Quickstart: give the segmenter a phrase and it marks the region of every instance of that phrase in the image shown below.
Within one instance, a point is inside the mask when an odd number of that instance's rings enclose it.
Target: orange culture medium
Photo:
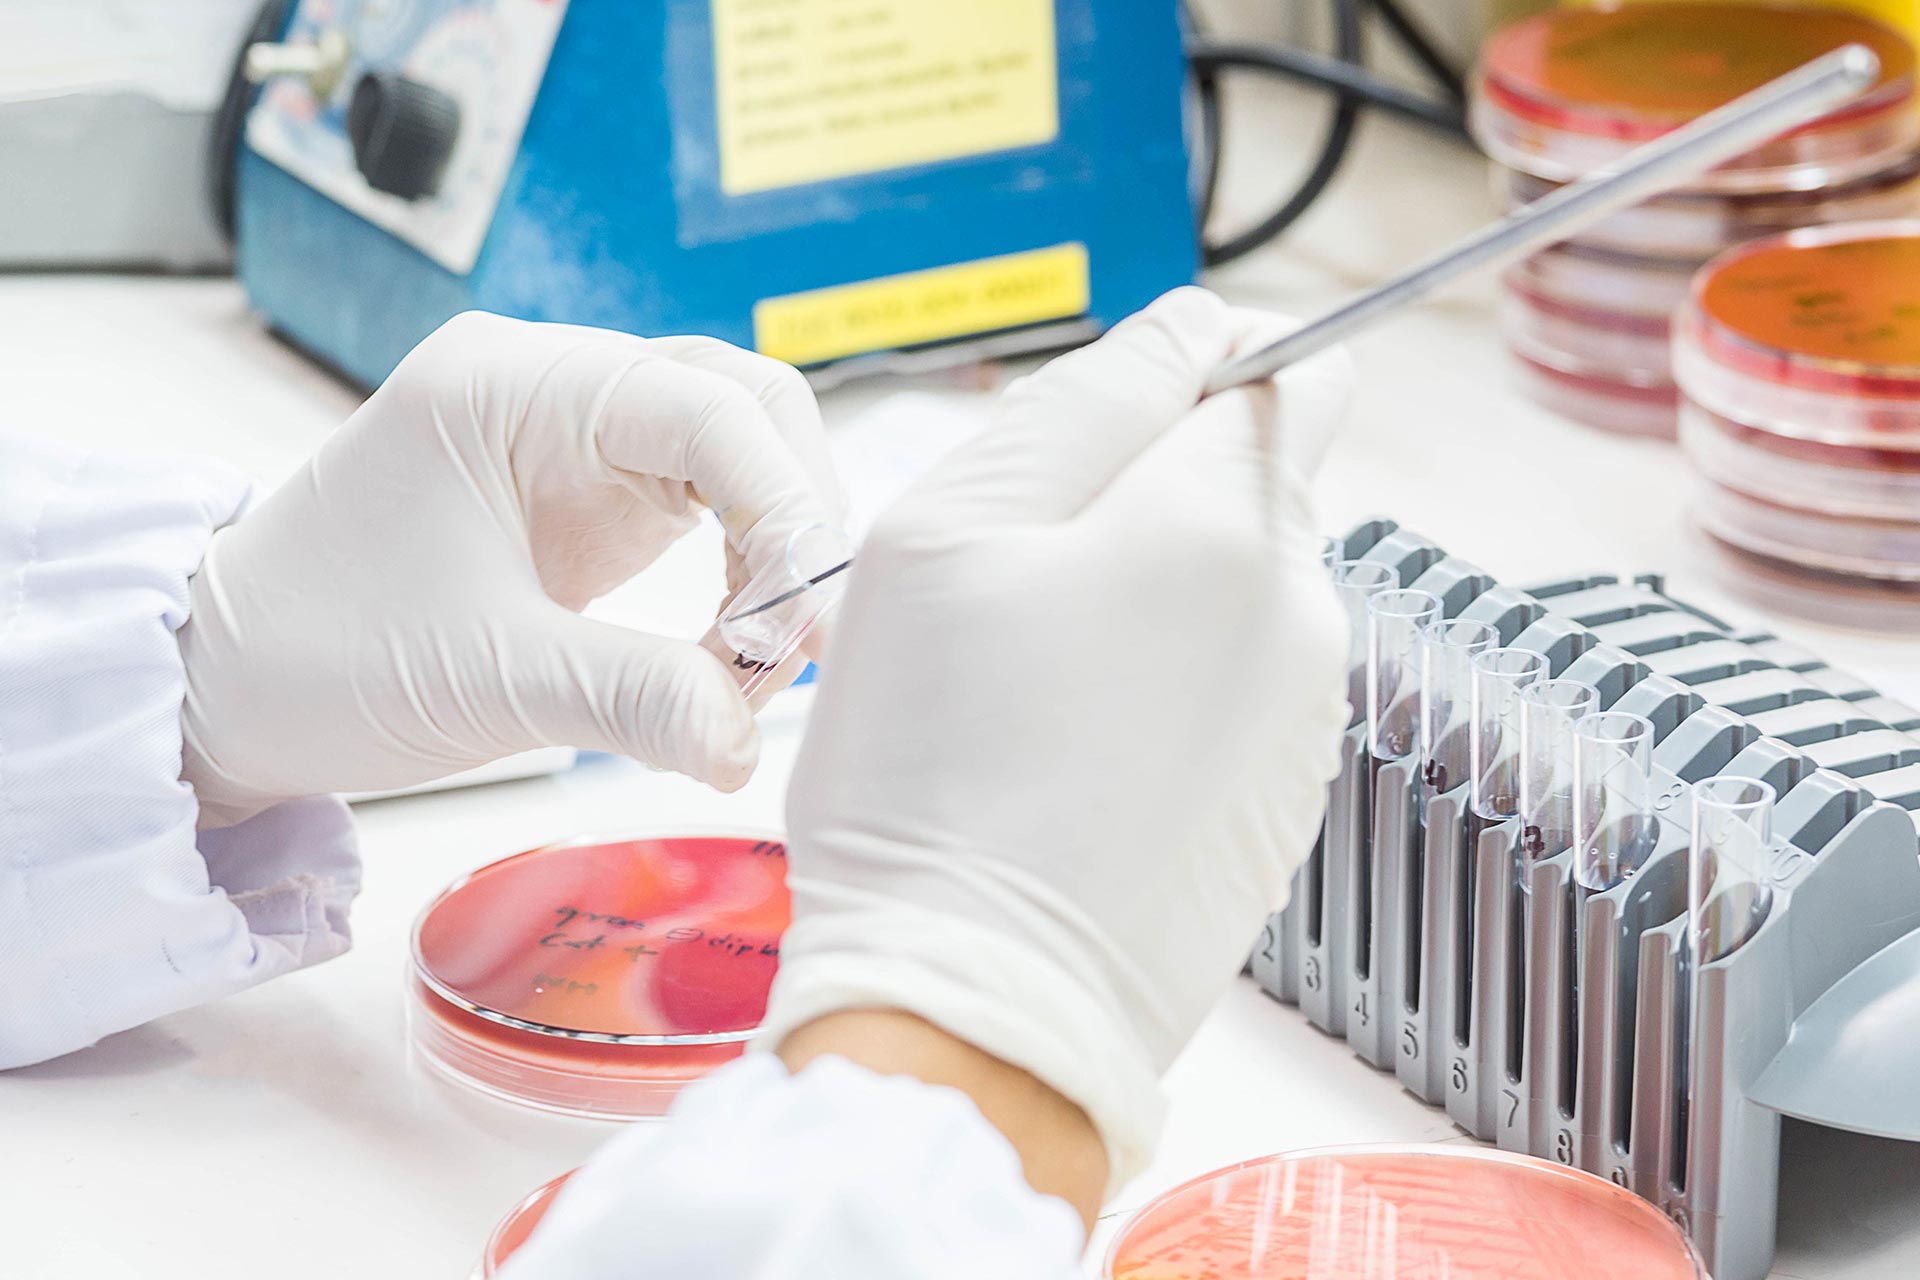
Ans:
[[[1696,294],[1708,352],[1753,374],[1791,378],[1795,370],[1882,380],[1909,380],[1920,389],[1920,231],[1911,234],[1848,238],[1793,234],[1733,253],[1703,274]]]
[[[1915,59],[1913,47],[1900,33],[1870,19],[1826,9],[1723,3],[1667,3],[1548,12],[1509,25],[1490,40],[1484,62],[1485,88],[1508,112],[1570,130],[1626,138],[1649,138],[1671,130],[1847,43],[1864,43],[1879,56],[1883,70],[1875,87],[1855,103],[1807,127],[1813,129],[1876,112],[1911,98]]]

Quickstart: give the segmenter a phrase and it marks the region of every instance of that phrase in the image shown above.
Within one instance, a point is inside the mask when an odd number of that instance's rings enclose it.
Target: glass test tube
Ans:
[[[1520,850],[1529,860],[1551,857],[1573,844],[1573,725],[1599,708],[1599,690],[1584,682],[1566,679],[1549,679],[1531,685],[1520,691],[1519,814],[1522,823]]]
[[[776,693],[801,673],[807,661],[800,648],[808,633],[841,601],[854,554],[851,541],[843,531],[828,525],[814,523],[792,533],[783,554],[752,576],[699,643],[723,661],[752,709],[757,712]]]
[[[1368,646],[1368,603],[1372,597],[1397,585],[1397,577],[1392,569],[1379,563],[1357,560],[1338,561],[1333,568],[1333,581],[1349,623],[1349,686],[1350,726],[1358,722],[1366,707],[1366,662]]]
[[[1421,642],[1420,718],[1420,746],[1423,782],[1436,794],[1447,790],[1468,776],[1472,667],[1473,657],[1497,645],[1498,632],[1491,624],[1476,621],[1454,620],[1433,623],[1423,632]]]
[[[1608,890],[1636,874],[1657,841],[1651,762],[1655,726],[1646,717],[1613,710],[1588,715],[1573,726],[1572,806],[1575,845],[1574,876],[1578,884],[1592,891]]]
[[[1765,920],[1771,901],[1769,846],[1775,790],[1759,780],[1734,777],[1712,777],[1693,785],[1693,820],[1688,865],[1688,937],[1696,966],[1728,955],[1752,935]]]
[[[1547,678],[1549,665],[1544,655],[1514,647],[1486,649],[1472,660],[1470,751],[1472,762],[1470,805],[1472,812],[1484,820],[1496,822],[1519,816],[1520,691]]]
[[[1441,602],[1435,595],[1421,590],[1401,589],[1381,592],[1369,599],[1366,678],[1368,745],[1375,760],[1395,760],[1411,755],[1418,749],[1421,638],[1426,629],[1440,619]]]
[[[1331,574],[1335,566],[1340,560],[1343,549],[1341,540],[1331,537],[1323,537],[1320,558],[1324,570]]]

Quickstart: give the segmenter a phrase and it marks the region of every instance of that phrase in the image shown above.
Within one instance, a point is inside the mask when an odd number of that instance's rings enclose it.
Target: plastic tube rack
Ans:
[[[1658,1204],[1690,1232],[1716,1280],[1764,1280],[1774,1252],[1781,1115],[1920,1141],[1920,1092],[1911,1085],[1920,1047],[1920,788],[1920,715],[1770,635],[1739,632],[1666,596],[1658,579],[1575,578],[1517,591],[1390,522],[1373,520],[1345,537],[1345,557],[1389,565],[1400,584],[1438,596],[1444,618],[1487,621],[1506,645],[1544,654],[1552,674],[1597,687],[1601,706],[1652,720],[1654,837],[1641,870],[1608,890],[1587,890],[1572,875],[1573,850],[1520,851],[1518,821],[1488,821],[1471,812],[1463,779],[1420,777],[1420,759],[1374,760],[1363,721],[1349,730],[1319,845],[1256,946],[1249,969],[1263,987],[1481,1139],[1598,1173]],[[1686,937],[1689,784],[1713,775],[1762,779],[1776,790],[1770,911],[1752,936],[1690,978]]]

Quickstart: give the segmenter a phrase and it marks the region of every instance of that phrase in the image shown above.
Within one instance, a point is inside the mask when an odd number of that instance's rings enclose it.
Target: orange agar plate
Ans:
[[[573,1114],[617,1118],[660,1114],[682,1085],[740,1054],[763,1016],[789,914],[785,846],[778,839],[728,835],[581,841],[542,847],[486,866],[452,885],[425,909],[414,930],[413,1041],[429,1065],[463,1083],[503,1098]]]
[[[1603,1179],[1531,1157],[1480,1149],[1355,1147],[1281,1154],[1218,1170],[1166,1193],[1141,1210],[1122,1230],[1107,1255],[1109,1280],[1431,1280],[1706,1280],[1691,1243],[1654,1206]]]
[[[474,1280],[491,1280],[505,1264],[526,1242],[547,1212],[564,1184],[572,1176],[571,1172],[548,1182],[526,1197],[498,1225],[490,1238]]]
[[[1886,223],[1789,233],[1733,252],[1709,267],[1696,285],[1695,302],[1701,318],[1701,343],[1710,356],[1753,376],[1842,392],[1920,394],[1920,223]]]
[[[1486,90],[1505,111],[1560,128],[1623,138],[1649,138],[1671,130],[1847,43],[1865,43],[1881,58],[1882,75],[1874,89],[1827,121],[1870,113],[1911,97],[1916,54],[1899,32],[1866,18],[1824,8],[1683,2],[1547,12],[1515,23],[1499,31],[1487,45],[1484,66]]]

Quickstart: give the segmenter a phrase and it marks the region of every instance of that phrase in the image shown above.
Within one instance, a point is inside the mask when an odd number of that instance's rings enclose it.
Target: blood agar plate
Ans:
[[[1617,160],[1626,153],[1824,54],[1851,43],[1868,45],[1881,60],[1881,78],[1868,92],[1838,111],[1737,158],[1704,176],[1692,189],[1714,191],[1808,191],[1889,170],[1913,152],[1920,137],[1920,117],[1913,112],[1915,55],[1903,34],[1872,19],[1820,7],[1681,2],[1553,11],[1520,20],[1496,32],[1484,50],[1474,111],[1475,134],[1495,161],[1551,181],[1572,181]]]
[[[1502,293],[1501,324],[1512,349],[1550,366],[1632,385],[1672,387],[1668,354],[1671,344],[1669,324],[1663,319],[1638,316],[1559,300],[1539,294],[1511,277]]]
[[[472,1280],[492,1280],[506,1263],[526,1242],[547,1212],[563,1186],[573,1174],[567,1173],[543,1185],[520,1202],[498,1225],[487,1243],[481,1262],[473,1274]]]
[[[1477,1280],[1705,1280],[1705,1272],[1686,1237],[1651,1204],[1599,1177],[1526,1156],[1496,1151],[1437,1148],[1346,1148],[1277,1155],[1216,1171],[1168,1192],[1145,1207],[1121,1230],[1106,1258],[1108,1280],[1433,1280],[1441,1276]]]
[[[784,843],[772,838],[732,834],[585,840],[546,846],[486,866],[448,887],[422,914],[415,928],[410,1021],[414,1045],[429,1066],[464,1085],[506,1100],[569,1114],[619,1119],[659,1115],[684,1085],[740,1054],[762,1018],[789,914]]]
[[[1586,362],[1565,360],[1560,353],[1529,346],[1516,339],[1512,343],[1516,376],[1523,391],[1536,403],[1571,420],[1617,433],[1667,439],[1673,438],[1680,397],[1676,388],[1661,375],[1642,375],[1637,381],[1615,369],[1598,369]]]

